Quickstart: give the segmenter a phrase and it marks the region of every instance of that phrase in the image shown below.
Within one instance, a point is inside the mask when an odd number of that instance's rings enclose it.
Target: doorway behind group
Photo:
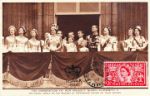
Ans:
[[[98,25],[99,27],[99,15],[57,15],[57,24],[58,24],[60,31],[61,29],[63,33],[66,37],[67,35],[67,33],[71,31],[72,31],[76,34],[74,35],[77,35],[77,31],[80,30],[81,30],[86,34],[84,35],[89,35],[91,32],[91,26],[94,25]]]

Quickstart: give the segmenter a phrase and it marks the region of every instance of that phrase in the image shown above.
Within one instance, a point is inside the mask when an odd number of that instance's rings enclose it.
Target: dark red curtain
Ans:
[[[2,60],[3,58],[3,73],[7,72],[8,60],[8,55],[7,57],[8,53],[3,53]]]
[[[51,54],[47,53],[42,54],[40,53],[11,53],[13,54],[9,54],[9,73],[16,77],[17,78],[21,80],[27,81],[32,80],[38,79],[39,77],[44,76],[47,70],[48,70],[49,62],[50,64]]]
[[[94,53],[82,53],[78,52],[76,53],[53,53],[52,56],[53,57],[52,60],[53,61],[52,64],[52,70],[53,74],[60,78],[67,80],[76,79],[81,76],[90,71],[93,54]]]
[[[3,56],[3,73],[7,71],[8,65],[8,61],[9,63],[9,73],[21,80],[27,81],[32,80],[38,79],[39,77],[44,76],[47,71],[48,71],[48,67],[50,63],[52,56],[52,73],[56,76],[62,79],[66,80],[70,80],[78,78],[91,70],[94,70],[98,75],[103,76],[103,70],[104,62],[107,61],[148,61],[148,52],[96,52],[94,53],[90,52],[84,53],[79,52],[75,53],[60,53],[53,52],[49,53],[4,53]]]

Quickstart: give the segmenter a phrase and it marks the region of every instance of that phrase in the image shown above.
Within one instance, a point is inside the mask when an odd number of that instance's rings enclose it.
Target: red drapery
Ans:
[[[98,74],[101,76],[103,76],[103,63],[106,61],[148,61],[148,56],[147,52],[97,52],[93,53],[89,52],[81,53],[82,52],[72,53],[53,53],[49,52],[51,53],[4,53],[3,56],[3,72],[6,72],[7,70],[8,64],[9,62],[9,73],[18,79],[25,81],[28,81],[37,79],[40,77],[45,75],[46,71],[48,71],[48,67],[50,63],[51,59],[51,55],[52,57],[52,73],[58,77],[62,79],[69,80],[75,79],[83,75],[91,70],[91,68]]]

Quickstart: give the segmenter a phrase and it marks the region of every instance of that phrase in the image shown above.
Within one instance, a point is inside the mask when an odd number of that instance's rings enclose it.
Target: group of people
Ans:
[[[17,30],[15,26],[11,25],[8,29],[10,35],[4,38],[4,52],[12,51],[13,52],[52,52],[50,51],[59,52],[80,52],[99,51],[118,51],[118,44],[121,44],[118,41],[117,37],[113,36],[110,35],[111,31],[112,30],[108,27],[105,27],[101,35],[99,35],[98,28],[98,26],[96,25],[92,25],[91,30],[91,35],[86,36],[86,34],[81,30],[80,29],[77,33],[77,38],[79,39],[76,39],[75,34],[74,32],[68,32],[67,36],[66,37],[64,36],[62,31],[57,28],[59,27],[55,24],[52,24],[50,31],[51,32],[46,32],[44,35],[44,40],[39,40],[38,37],[38,32],[36,29],[32,29],[30,32],[30,39],[25,36],[26,32],[26,30],[24,26],[21,27]],[[142,35],[141,37],[141,26],[136,26],[135,29],[130,28],[128,31],[128,38],[125,40],[121,42],[122,47],[124,51],[135,51],[139,50],[140,51],[145,50],[148,44],[148,43]],[[15,33],[18,32],[18,34],[16,37]]]

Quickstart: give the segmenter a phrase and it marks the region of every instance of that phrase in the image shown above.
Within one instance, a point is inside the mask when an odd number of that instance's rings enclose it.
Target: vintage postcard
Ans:
[[[63,1],[45,1],[41,0],[21,1],[2,0],[0,5],[1,25],[1,64],[2,85],[1,83],[2,96],[34,96],[69,95],[75,95],[98,96],[102,95],[107,96],[149,96],[150,91],[149,88],[149,62],[148,58],[149,52],[149,40],[149,24],[148,20],[149,8],[149,1],[121,1],[91,1],[93,2],[85,1],[73,1],[69,2]]]

